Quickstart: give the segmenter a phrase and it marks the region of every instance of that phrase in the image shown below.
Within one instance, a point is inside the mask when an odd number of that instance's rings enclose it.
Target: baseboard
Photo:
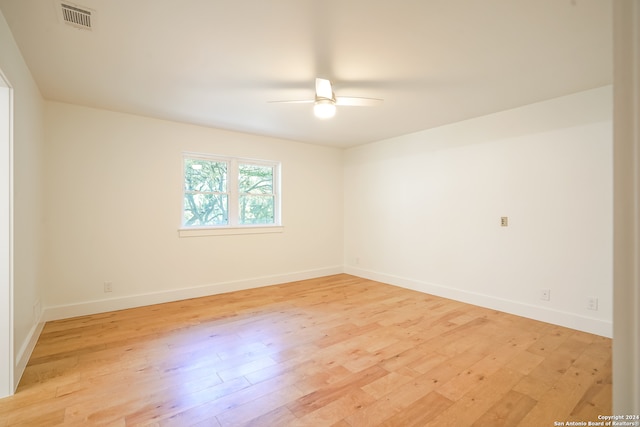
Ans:
[[[325,268],[235,281],[230,281],[183,289],[179,289],[114,298],[48,307],[44,309],[42,319],[32,330],[27,341],[20,350],[16,364],[16,372],[22,373],[39,335],[45,321],[55,320],[181,300],[261,287],[343,273],[365,278],[393,285],[496,310],[611,338],[613,334],[613,325],[611,321],[606,321],[576,314],[523,303],[483,294],[476,293],[412,279],[349,266],[334,266]]]
[[[181,300],[201,297],[230,292],[267,286],[343,273],[343,265],[331,267],[290,273],[278,275],[266,276],[234,281],[222,282],[195,287],[134,295],[65,305],[52,306],[44,308],[44,320],[49,321],[138,307]]]
[[[403,277],[392,275],[349,266],[345,266],[344,272],[348,274],[393,285],[429,294],[459,301],[512,314],[528,318],[606,337],[613,338],[613,321],[605,321],[588,317],[573,313],[555,310],[543,307],[531,305],[484,294],[475,293],[463,290]]]
[[[37,343],[39,337],[43,329],[45,323],[42,312],[39,317],[28,333],[27,338],[23,343],[18,352],[16,357],[14,369],[14,385],[17,387],[25,370],[32,353]]]

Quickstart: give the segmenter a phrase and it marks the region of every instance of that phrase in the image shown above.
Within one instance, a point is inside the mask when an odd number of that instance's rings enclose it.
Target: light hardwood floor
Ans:
[[[0,426],[108,425],[199,426],[507,426],[553,426],[555,421],[596,421],[599,414],[611,414],[611,340],[605,338],[346,275],[336,276],[46,323],[16,395],[0,401]]]

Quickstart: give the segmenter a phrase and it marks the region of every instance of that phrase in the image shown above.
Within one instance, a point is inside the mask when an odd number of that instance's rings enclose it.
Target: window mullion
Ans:
[[[229,216],[229,226],[233,227],[237,227],[239,222],[238,220],[239,216],[239,196],[238,192],[239,184],[239,178],[238,180],[239,173],[238,162],[234,159],[229,160],[228,183],[228,190],[229,198],[228,202]]]

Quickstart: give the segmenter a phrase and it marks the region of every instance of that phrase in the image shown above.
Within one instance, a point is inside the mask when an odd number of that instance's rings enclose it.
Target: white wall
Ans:
[[[347,150],[345,158],[345,263],[347,272],[431,293],[608,336],[612,334],[612,87],[606,87]],[[586,299],[589,295],[599,298],[598,311],[586,310]],[[551,301],[540,301],[540,289],[551,289]],[[501,216],[509,216],[509,227],[500,227]]]
[[[39,306],[42,278],[42,240],[43,232],[42,209],[43,117],[43,101],[17,46],[3,16],[0,13],[0,68],[7,79],[13,91],[13,219],[13,319],[13,339],[14,381],[10,388],[14,387],[19,379],[38,335],[41,322]],[[0,298],[4,299],[9,297],[3,293]],[[3,345],[0,350],[5,353],[6,349]],[[0,224],[4,228],[8,224]]]
[[[51,102],[46,103],[47,158],[46,171],[47,284],[46,301],[47,319],[156,302],[342,272],[343,238],[342,150],[317,146]],[[179,238],[177,232],[181,219],[182,183],[182,151],[198,152],[282,161],[283,233]],[[113,293],[103,293],[104,281],[113,282]]]

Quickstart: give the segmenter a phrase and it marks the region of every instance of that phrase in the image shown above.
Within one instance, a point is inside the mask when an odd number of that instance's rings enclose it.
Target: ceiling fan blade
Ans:
[[[314,100],[280,100],[278,101],[266,101],[269,103],[309,103],[313,103],[316,101]]]
[[[383,103],[383,99],[374,98],[358,97],[336,97],[336,105],[341,106],[375,106],[379,105]]]
[[[316,97],[320,98],[333,99],[333,92],[330,80],[320,78],[316,78]]]

